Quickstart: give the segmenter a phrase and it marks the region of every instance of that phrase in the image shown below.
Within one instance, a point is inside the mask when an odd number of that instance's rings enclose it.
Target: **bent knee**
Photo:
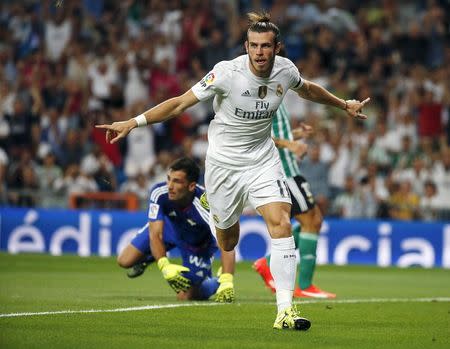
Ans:
[[[270,234],[272,238],[284,238],[292,236],[292,226],[289,220],[281,220],[276,224],[272,225],[269,229]]]
[[[122,268],[129,268],[133,265],[128,259],[123,257],[124,256],[119,255],[116,260],[117,264]]]

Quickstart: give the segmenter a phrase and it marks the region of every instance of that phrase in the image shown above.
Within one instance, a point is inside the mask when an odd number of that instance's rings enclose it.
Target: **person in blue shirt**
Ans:
[[[212,277],[211,267],[214,255],[218,248],[216,240],[211,231],[209,209],[204,188],[197,184],[200,171],[196,163],[188,158],[180,158],[171,164],[167,176],[167,182],[158,183],[151,189],[148,213],[148,223],[142,228],[131,242],[122,252],[117,259],[119,266],[126,268],[132,268],[128,272],[128,277],[136,277],[142,274],[148,265],[156,261],[163,276],[177,294],[177,298],[181,300],[205,300],[215,294],[215,300],[219,302],[232,302],[234,298],[233,276],[235,259],[234,252],[221,251],[222,261],[222,272],[219,277]],[[175,247],[179,249],[182,259],[182,265],[171,263],[165,253]]]

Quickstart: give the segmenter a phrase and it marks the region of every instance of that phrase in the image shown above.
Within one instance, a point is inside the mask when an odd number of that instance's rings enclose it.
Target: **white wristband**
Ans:
[[[136,122],[138,127],[145,126],[147,125],[147,120],[144,114],[141,114],[136,117],[134,117],[134,119]]]

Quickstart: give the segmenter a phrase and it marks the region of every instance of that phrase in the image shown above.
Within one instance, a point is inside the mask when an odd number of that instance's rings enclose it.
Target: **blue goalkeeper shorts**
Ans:
[[[218,249],[215,239],[211,236],[211,240],[200,246],[191,246],[180,240],[169,221],[165,219],[164,223],[163,240],[166,250],[169,251],[176,247],[179,249],[182,260],[182,265],[190,269],[189,273],[185,271],[182,275],[190,279],[192,285],[198,285],[206,278],[212,276],[211,267],[214,257],[214,255]],[[151,256],[150,240],[149,235],[148,223],[141,228],[131,242],[132,245],[145,255]],[[154,258],[147,259],[150,263],[154,261]]]

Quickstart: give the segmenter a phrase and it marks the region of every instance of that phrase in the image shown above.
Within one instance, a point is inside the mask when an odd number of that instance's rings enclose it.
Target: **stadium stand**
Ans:
[[[215,63],[241,53],[246,26],[246,11],[262,7],[270,12],[274,21],[280,24],[287,53],[307,79],[319,82],[341,97],[354,96],[362,100],[369,96],[373,99],[365,112],[370,117],[366,123],[340,117],[339,111],[307,102],[294,103],[288,94],[285,100],[294,125],[304,121],[313,126],[316,132],[309,140],[311,152],[299,165],[311,184],[317,188],[317,201],[326,215],[341,217],[415,219],[429,220],[450,219],[450,3],[446,1],[355,1],[322,0],[318,1],[182,0],[113,0],[7,1],[0,4],[0,190],[0,205],[30,207],[69,207],[70,197],[109,196],[95,193],[135,193],[144,208],[148,187],[164,178],[168,163],[178,156],[190,156],[203,163],[206,144],[205,127],[213,116],[211,104],[199,104],[183,115],[166,123],[136,130],[121,144],[106,144],[103,132],[92,128],[95,123],[107,123],[133,116],[171,96],[177,95],[203,77]]]

